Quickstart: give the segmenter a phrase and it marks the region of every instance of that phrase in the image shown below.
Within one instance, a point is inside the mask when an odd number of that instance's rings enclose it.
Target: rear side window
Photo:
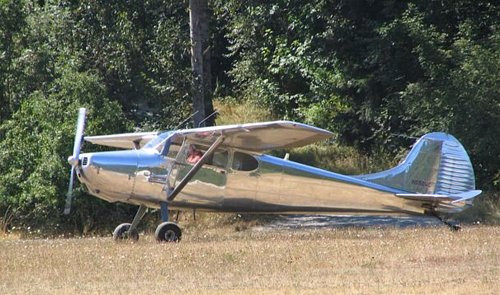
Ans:
[[[216,151],[213,156],[210,162],[210,164],[218,167],[225,168],[227,164],[228,160],[228,152],[226,151]]]
[[[233,158],[232,168],[233,170],[244,171],[252,171],[258,168],[258,161],[252,156],[251,155],[239,152],[235,152]]]

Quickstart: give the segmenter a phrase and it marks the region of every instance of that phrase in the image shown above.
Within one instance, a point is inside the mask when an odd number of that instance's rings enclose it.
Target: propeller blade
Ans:
[[[68,188],[68,191],[66,195],[66,199],[65,206],[63,214],[65,215],[69,215],[71,210],[71,205],[73,197],[73,185],[74,181],[75,167],[72,167],[71,169],[70,176],[70,180]]]
[[[73,155],[68,158],[68,162],[74,167],[78,165],[78,160],[80,152],[83,136],[85,124],[86,109],[84,108],[80,108],[79,111],[75,137],[74,144]]]
[[[70,174],[70,180],[66,197],[65,207],[63,213],[63,214],[68,215],[71,210],[71,205],[73,197],[73,190],[75,171],[78,167],[79,163],[79,158],[83,137],[85,125],[86,109],[84,108],[80,108],[77,122],[73,153],[68,159],[68,161],[72,166]]]

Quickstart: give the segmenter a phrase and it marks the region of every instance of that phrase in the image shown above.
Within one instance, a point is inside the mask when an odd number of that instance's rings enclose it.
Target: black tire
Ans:
[[[155,232],[155,237],[158,242],[178,242],[181,240],[182,232],[178,225],[172,222],[164,222],[160,224],[159,224]]]
[[[113,232],[113,239],[116,241],[122,241],[127,240],[138,241],[139,237],[138,231],[136,229],[132,232],[128,234],[128,231],[131,225],[130,223],[123,223],[119,225],[118,225]]]

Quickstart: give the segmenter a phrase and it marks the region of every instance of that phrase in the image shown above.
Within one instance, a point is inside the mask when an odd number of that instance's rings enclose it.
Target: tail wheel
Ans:
[[[129,229],[131,225],[130,223],[124,223],[119,225],[118,225],[113,232],[113,238],[115,241],[119,241],[128,240],[136,241],[139,239],[139,235],[137,230],[136,229],[129,233]]]
[[[182,234],[181,230],[178,225],[172,222],[164,222],[159,225],[158,226],[155,232],[155,237],[158,242],[179,242],[181,239]]]

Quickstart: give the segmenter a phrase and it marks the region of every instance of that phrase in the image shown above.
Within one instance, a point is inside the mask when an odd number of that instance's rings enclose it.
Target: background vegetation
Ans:
[[[291,119],[326,128],[339,134],[336,146],[312,148],[312,153],[330,151],[338,157],[340,151],[354,163],[361,159],[362,169],[370,170],[380,154],[391,160],[409,147],[415,138],[429,131],[440,130],[454,134],[466,146],[475,167],[478,187],[489,192],[490,204],[497,204],[500,187],[500,8],[497,1],[445,0],[378,1],[366,0],[259,1],[211,0],[209,4],[213,86],[214,96],[222,112],[219,121],[254,121],[266,119]],[[89,109],[87,134],[101,134],[173,127],[190,113],[191,84],[188,1],[141,0],[119,1],[86,0],[0,0],[0,210],[2,223],[43,228],[65,225],[80,232],[131,211],[127,206],[106,204],[79,191],[74,215],[65,218],[60,215],[70,169],[65,160],[71,151],[77,108],[83,105]],[[302,159],[312,161],[311,151],[306,151]],[[332,163],[344,171],[357,170]]]

